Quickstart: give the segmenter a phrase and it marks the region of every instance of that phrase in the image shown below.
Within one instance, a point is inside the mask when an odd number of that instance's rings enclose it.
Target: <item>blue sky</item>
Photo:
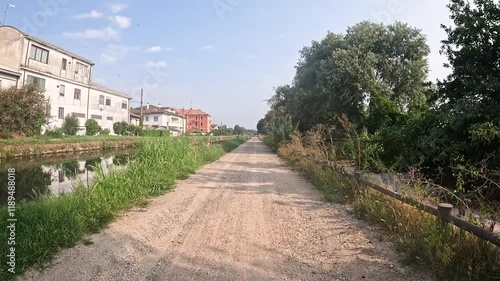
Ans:
[[[422,30],[427,36],[432,53],[429,59],[430,79],[443,78],[449,71],[441,66],[446,60],[439,55],[440,40],[444,39],[445,34],[440,28],[441,23],[450,24],[445,0],[361,0],[355,1],[311,0],[250,0],[134,1],[130,0],[109,1],[45,0],[30,1],[10,0],[16,8],[10,8],[5,24],[14,26],[85,57],[96,63],[93,75],[95,82],[124,91],[134,98],[134,105],[138,106],[140,87],[145,89],[145,102],[170,106],[201,108],[212,115],[215,122],[233,126],[237,124],[252,129],[267,110],[266,100],[273,94],[273,87],[290,83],[294,74],[294,67],[299,57],[298,51],[313,40],[321,40],[329,30],[338,33],[363,20],[390,23],[396,20],[406,22]],[[9,1],[0,0],[2,11]]]

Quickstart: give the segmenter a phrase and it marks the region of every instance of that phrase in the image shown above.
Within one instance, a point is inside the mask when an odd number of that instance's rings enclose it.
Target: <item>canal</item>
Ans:
[[[135,159],[138,149],[131,148],[126,150],[93,151],[89,152],[18,159],[0,160],[0,205],[5,205],[7,201],[7,170],[13,167],[16,171],[16,201],[32,201],[47,196],[55,196],[66,193],[72,192],[75,187],[82,185],[86,187],[90,186],[97,175],[96,167],[102,167],[102,172],[107,173],[112,169],[120,170],[126,167],[129,163]]]

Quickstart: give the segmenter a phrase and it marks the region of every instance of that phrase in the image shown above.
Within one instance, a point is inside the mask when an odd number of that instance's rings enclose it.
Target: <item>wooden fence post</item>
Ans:
[[[446,227],[447,223],[450,221],[449,218],[453,209],[453,205],[446,203],[440,203],[438,206],[439,220],[440,218],[442,228]]]

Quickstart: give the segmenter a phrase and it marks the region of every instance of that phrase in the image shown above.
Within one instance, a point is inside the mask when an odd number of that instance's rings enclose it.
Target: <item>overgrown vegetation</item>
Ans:
[[[16,209],[16,217],[19,222],[16,226],[16,272],[21,273],[29,266],[34,265],[43,266],[55,255],[60,248],[71,247],[80,241],[86,235],[98,231],[122,213],[134,206],[147,204],[150,197],[163,194],[171,188],[177,179],[185,178],[206,163],[214,161],[231,149],[244,142],[244,140],[231,140],[226,144],[207,147],[205,140],[194,138],[169,138],[145,143],[136,160],[126,170],[118,171],[112,171],[108,174],[104,174],[102,170],[98,169],[99,176],[89,189],[78,187],[70,194],[46,198],[32,202],[18,202]],[[6,255],[1,255],[0,260],[0,280],[6,280],[12,276],[7,273]],[[0,210],[0,227],[5,230],[7,221],[7,208],[3,206]],[[7,243],[0,243],[0,252],[7,253]],[[3,241],[7,241],[7,232],[2,231],[0,237]],[[54,239],[54,233],[57,233],[57,239]]]
[[[500,77],[499,28],[500,6],[494,0],[451,0],[449,6],[453,27],[442,26],[448,35],[443,41],[442,53],[448,57],[452,74],[437,83],[429,82],[427,77],[429,48],[421,31],[399,22],[388,25],[364,22],[349,28],[345,34],[328,33],[324,39],[302,49],[295,76],[292,84],[277,87],[269,103],[271,109],[258,125],[259,132],[266,134],[265,141],[296,167],[307,174],[313,182],[325,190],[328,198],[351,203],[359,216],[382,225],[397,234],[399,248],[407,253],[409,259],[430,266],[440,279],[465,280],[498,280],[500,263],[499,253],[490,244],[456,229],[441,229],[434,218],[378,194],[361,189],[338,173],[317,168],[335,166],[339,160],[345,160],[366,171],[389,173],[417,172],[427,184],[421,186],[423,193],[433,193],[428,186],[444,185],[447,196],[435,196],[436,201],[445,200],[470,206],[498,221],[500,194]]]
[[[500,275],[500,251],[493,245],[462,230],[450,227],[443,228],[437,218],[367,188],[358,185],[351,176],[346,175],[331,167],[336,163],[330,161],[333,149],[324,141],[325,137],[321,130],[314,130],[304,134],[295,133],[291,136],[291,140],[281,145],[278,150],[278,154],[289,162],[296,169],[300,171],[314,184],[323,191],[327,200],[351,205],[354,213],[359,217],[371,223],[380,225],[395,234],[393,238],[398,249],[405,253],[404,260],[430,270],[441,280],[497,280]]]
[[[28,137],[40,134],[42,126],[47,122],[48,113],[47,112],[47,105],[43,93],[34,86],[32,85],[28,85],[19,89],[14,87],[4,89],[0,89],[0,138],[11,138],[13,134]]]
[[[364,164],[363,168],[378,172],[405,172],[417,166],[425,176],[462,194],[481,199],[500,200],[500,85],[499,52],[500,40],[498,36],[500,9],[494,0],[476,0],[472,1],[452,0],[449,6],[455,27],[444,27],[448,37],[443,41],[442,52],[448,57],[452,75],[434,85],[427,80],[429,48],[421,31],[402,23],[386,25],[364,22],[349,28],[345,34],[329,34],[322,40],[302,49],[293,84],[278,87],[275,94],[269,101],[271,108],[265,119],[265,126],[270,136],[282,134],[283,126],[273,126],[285,118],[290,118],[292,124],[304,133],[320,124],[327,126],[332,132],[332,141],[341,141],[351,138],[353,132],[344,130],[344,122],[352,123],[364,149],[356,164]],[[285,137],[272,138],[274,148]]]

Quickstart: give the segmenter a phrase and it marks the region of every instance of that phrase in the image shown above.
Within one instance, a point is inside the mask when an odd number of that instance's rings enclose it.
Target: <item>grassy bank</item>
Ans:
[[[358,185],[351,177],[326,167],[322,163],[325,153],[320,148],[304,143],[313,143],[295,136],[290,143],[281,145],[277,153],[288,162],[292,167],[301,172],[316,186],[324,192],[326,199],[334,202],[348,204],[358,217],[370,223],[379,225],[384,228],[395,243],[397,250],[403,253],[402,261],[422,269],[429,270],[440,280],[500,280],[500,250],[494,246],[464,231],[452,227],[444,228],[440,226],[439,222],[436,218],[367,188]]]
[[[60,248],[72,247],[86,235],[98,231],[122,213],[134,206],[147,204],[149,198],[163,194],[171,188],[177,179],[184,179],[205,164],[216,160],[225,153],[235,148],[246,140],[234,139],[219,145],[208,146],[205,140],[180,138],[167,138],[167,139],[145,142],[136,160],[125,170],[118,172],[112,172],[106,175],[101,172],[97,181],[88,189],[81,187],[76,189],[73,193],[56,197],[52,197],[29,203],[17,202],[15,216],[17,220],[15,234],[16,273],[22,273],[28,267],[34,265],[42,266],[51,260]],[[0,236],[0,280],[5,280],[14,276],[7,272],[8,233],[3,230]],[[0,210],[0,228],[5,230],[7,226],[7,208],[3,206]]]
[[[71,153],[94,150],[117,149],[131,147],[137,147],[141,146],[143,142],[155,141],[162,138],[158,137],[141,137],[119,136],[66,136],[62,138],[51,138],[43,136],[38,138],[33,138],[10,140],[0,140],[0,159],[19,157],[27,157],[39,155],[57,154],[64,153]],[[185,137],[193,140],[218,141],[233,139],[239,136],[225,136],[221,137],[203,136],[192,136]]]

